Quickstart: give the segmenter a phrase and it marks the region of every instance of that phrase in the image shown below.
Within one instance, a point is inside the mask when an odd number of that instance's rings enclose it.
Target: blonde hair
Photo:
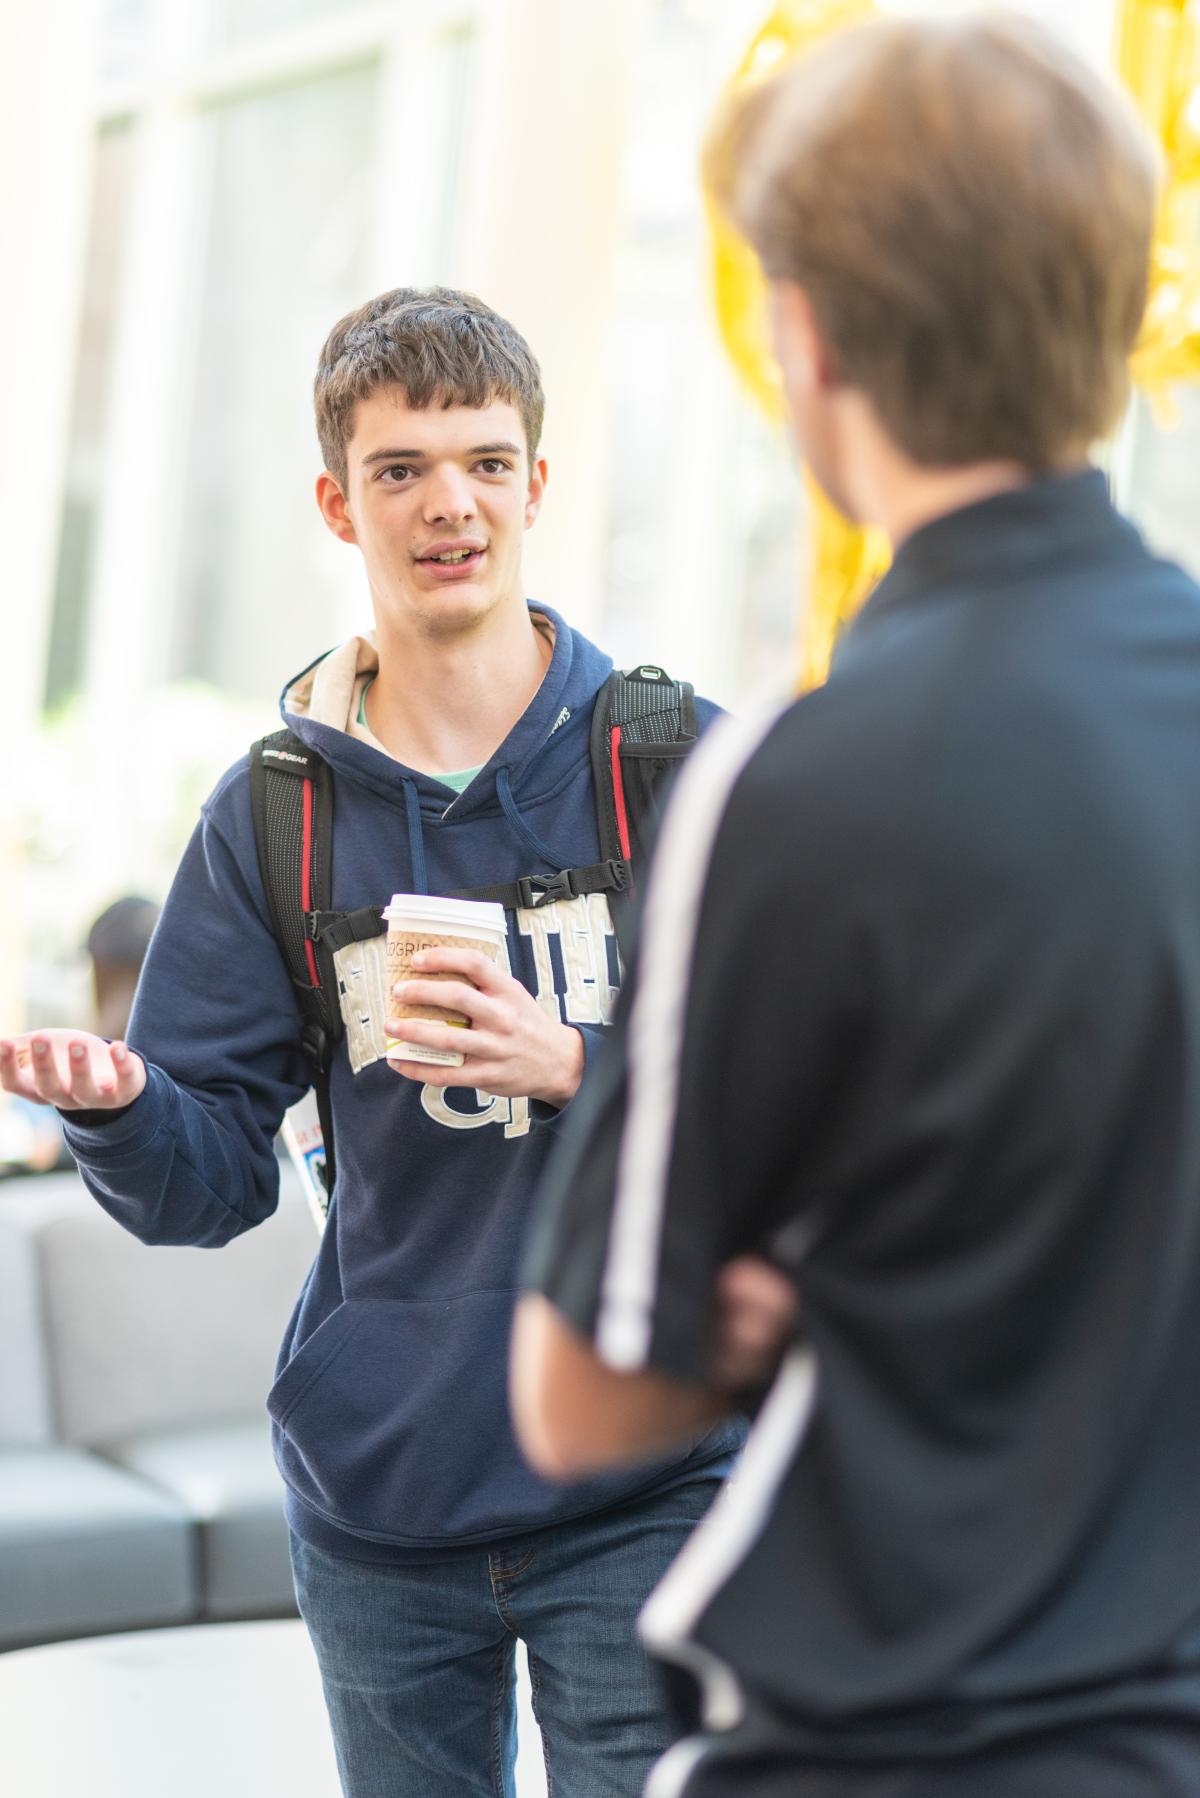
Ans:
[[[1128,397],[1127,359],[1145,310],[1157,182],[1156,152],[1123,96],[1031,21],[1013,16],[978,17],[956,21],[890,20],[849,29],[733,100],[709,136],[705,169],[719,204],[756,250],[768,279],[794,281],[806,291],[838,378],[863,392],[896,445],[919,465],[949,466],[1007,458],[1034,470],[1052,467],[1113,429]]]

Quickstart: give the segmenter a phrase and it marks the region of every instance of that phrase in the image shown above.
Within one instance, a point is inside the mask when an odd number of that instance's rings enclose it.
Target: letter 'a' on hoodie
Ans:
[[[635,1492],[670,1485],[738,1445],[737,1425],[715,1430],[684,1459],[564,1487],[543,1482],[526,1466],[513,1437],[506,1398],[507,1350],[519,1259],[532,1196],[553,1133],[528,1100],[414,1084],[383,1061],[383,938],[338,953],[339,996],[348,1031],[331,1068],[339,1177],[325,1233],[285,1334],[268,1405],[291,1526],[315,1545],[363,1559],[423,1559],[597,1510]],[[225,774],[206,803],[175,880],[144,966],[128,1039],[149,1066],[148,1088],[128,1111],[65,1126],[89,1189],[115,1218],[145,1242],[218,1246],[270,1216],[279,1194],[273,1141],[284,1111],[308,1088],[297,1004],[270,926],[253,837],[247,757]],[[283,719],[334,770],[333,909],[384,906],[395,891],[446,893],[594,863],[600,855],[588,744],[592,706],[612,662],[544,606],[530,609],[554,649],[540,688],[513,730],[463,792],[392,760],[356,722],[360,692],[378,662],[370,639],[355,639],[315,663],[284,690]],[[621,971],[605,898],[598,894],[508,913],[507,965],[550,1013],[580,1029],[590,1057],[611,1014]],[[698,701],[698,728],[710,723],[716,708]]]

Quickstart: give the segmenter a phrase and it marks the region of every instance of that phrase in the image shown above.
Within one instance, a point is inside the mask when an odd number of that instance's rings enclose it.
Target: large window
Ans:
[[[42,431],[37,481],[49,491],[37,583],[18,574],[10,584],[29,599],[19,670],[44,709],[39,738],[17,755],[11,825],[0,816],[0,853],[11,838],[24,864],[25,892],[10,878],[0,890],[21,912],[7,934],[28,933],[20,961],[31,1015],[44,1023],[84,1016],[76,948],[98,908],[124,890],[164,892],[205,792],[254,735],[271,727],[282,682],[371,616],[360,559],[324,531],[312,495],[319,463],[310,392],[318,351],[334,320],[387,286],[453,279],[479,38],[496,8],[538,0],[90,0],[97,33],[90,91],[83,38],[60,134],[72,167],[53,191],[79,195],[41,283],[61,308],[36,350],[64,370],[65,425]],[[40,381],[18,369],[19,407],[51,412]],[[81,92],[91,121],[88,135],[75,138]],[[93,802],[80,803],[79,768],[86,767]],[[0,1002],[20,1016],[10,983]]]
[[[78,689],[83,682],[87,629],[87,602],[92,583],[104,453],[111,394],[111,379],[121,270],[126,249],[132,137],[127,119],[102,126],[96,136],[88,241],[85,259],[77,374],[63,487],[63,508],[51,633],[47,661],[45,699],[51,707]]]
[[[338,638],[342,620],[331,600],[338,574],[337,546],[325,531],[312,500],[312,477],[317,461],[310,391],[317,353],[330,324],[369,289],[370,185],[379,71],[371,64],[248,95],[206,112],[200,125],[211,166],[207,237],[197,274],[190,365],[184,376],[190,418],[184,455],[177,469],[179,530],[166,670],[169,679],[199,678],[237,694],[267,693]]]
[[[698,174],[699,149],[715,96],[767,9],[757,0],[662,0],[647,12],[639,53],[625,159],[626,222],[620,249],[609,351],[614,415],[609,447],[608,540],[604,584],[604,641],[619,663],[655,658],[728,706],[765,687],[785,691],[795,664],[804,535],[803,513],[786,443],[759,419],[738,389],[718,343],[710,287],[707,232]]]
[[[370,624],[361,573],[323,530],[311,494],[318,462],[310,389],[320,343],[336,317],[382,286],[444,277],[453,250],[477,0],[427,7],[333,0],[104,0],[101,10],[91,215],[44,696],[50,706],[102,688],[114,706],[131,705],[165,682],[196,681],[270,705],[284,678],[352,628]],[[409,168],[391,163],[400,113],[421,132]],[[420,197],[403,193],[415,168]]]

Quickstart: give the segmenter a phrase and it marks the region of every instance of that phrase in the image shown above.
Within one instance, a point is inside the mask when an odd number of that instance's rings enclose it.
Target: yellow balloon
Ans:
[[[1165,178],[1152,255],[1150,294],[1145,321],[1130,364],[1134,381],[1147,392],[1159,417],[1167,421],[1173,412],[1171,390],[1180,383],[1200,380],[1200,9],[1195,0],[1122,0],[1117,17],[1116,63],[1143,116],[1164,151]]]
[[[779,374],[768,340],[764,284],[756,255],[706,194],[718,323],[728,352],[745,386],[771,419],[782,419],[783,405]],[[753,38],[726,88],[727,95],[772,73],[783,62],[806,49],[834,29],[870,16],[874,10],[871,0],[792,0],[776,8]]]

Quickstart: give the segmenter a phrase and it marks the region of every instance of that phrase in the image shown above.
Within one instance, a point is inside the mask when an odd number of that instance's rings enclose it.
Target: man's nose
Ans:
[[[439,465],[432,470],[425,494],[427,520],[431,523],[458,521],[474,516],[476,508],[471,484],[464,471],[452,465]]]

